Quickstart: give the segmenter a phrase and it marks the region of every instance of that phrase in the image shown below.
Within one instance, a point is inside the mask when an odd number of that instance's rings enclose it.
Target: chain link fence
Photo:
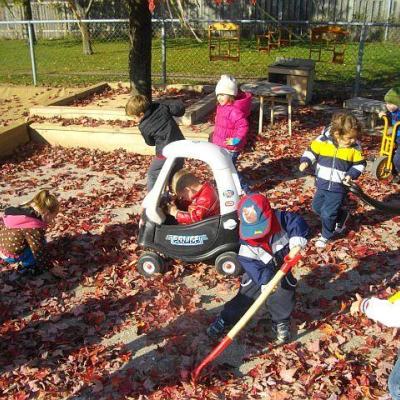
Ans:
[[[24,21],[0,22],[0,82],[29,84],[33,82],[39,84],[85,84],[103,81],[129,81],[129,25],[127,20],[95,20],[83,21],[89,39],[84,47],[82,31],[76,21],[63,20],[59,21]],[[214,21],[190,21],[190,27],[176,20],[153,20],[152,63],[152,77],[154,83],[196,83],[215,82],[222,73],[229,73],[244,81],[267,78],[269,65],[279,57],[308,59],[310,55],[310,29],[317,25],[300,21],[281,21],[279,27],[282,32],[291,31],[291,44],[279,47],[273,46],[270,51],[258,51],[256,37],[277,28],[266,21],[243,20],[234,22],[240,25],[240,61],[209,61],[208,25]],[[327,93],[329,88],[338,93],[356,93],[362,95],[370,91],[377,91],[400,83],[400,25],[380,23],[319,23],[318,25],[338,25],[348,32],[344,46],[344,63],[334,63],[328,46],[323,46],[321,60],[316,63],[316,79],[321,93]],[[85,55],[89,47],[93,54]]]

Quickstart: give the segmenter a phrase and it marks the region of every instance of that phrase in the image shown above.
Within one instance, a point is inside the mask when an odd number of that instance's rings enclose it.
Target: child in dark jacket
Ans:
[[[7,263],[19,263],[19,273],[34,276],[40,274],[43,270],[48,269],[55,275],[61,277],[65,276],[63,269],[57,266],[53,266],[46,252],[46,248],[45,231],[48,224],[52,222],[58,212],[59,206],[58,202],[55,196],[51,194],[46,190],[42,190],[30,201],[18,207],[9,207],[5,209],[2,219],[4,224],[0,224],[0,258]]]
[[[179,127],[173,117],[175,116],[180,117],[184,115],[185,111],[184,105],[180,102],[176,102],[165,104],[155,102],[150,103],[146,97],[142,95],[136,95],[130,97],[125,107],[127,115],[132,117],[135,122],[139,124],[139,129],[147,145],[151,146],[155,146],[155,156],[151,164],[147,173],[147,190],[150,191],[154,185],[157,178],[165,161],[165,158],[162,153],[163,148],[168,144],[175,141],[185,139]],[[176,161],[175,170],[182,168],[183,164],[183,159]]]
[[[245,146],[249,129],[249,123],[248,119],[251,112],[251,104],[252,98],[251,94],[239,91],[235,78],[229,75],[222,75],[216,86],[215,90],[218,104],[216,114],[214,131],[212,137],[212,143],[213,143],[228,150],[231,154],[233,163],[236,167],[238,156]],[[248,185],[239,173],[239,177],[244,191],[248,191]]]
[[[317,189],[312,206],[315,213],[319,215],[322,221],[322,230],[321,235],[314,245],[319,248],[324,248],[334,235],[344,231],[350,214],[342,208],[348,191],[345,185],[353,179],[357,179],[365,169],[366,163],[362,155],[360,146],[357,139],[361,132],[361,126],[355,117],[345,112],[338,112],[332,116],[332,123],[316,140],[312,141],[311,145],[304,153],[300,161],[299,171],[303,171],[308,167],[316,163],[316,185]]]
[[[196,176],[185,170],[179,170],[174,176],[172,180],[172,190],[179,202],[187,204],[187,211],[179,210],[176,205],[169,205],[169,214],[176,218],[177,224],[191,224],[216,215],[220,213],[218,193],[212,184],[208,182],[202,184]]]
[[[396,87],[389,90],[386,94],[384,98],[387,111],[380,114],[379,116],[386,115],[393,126],[400,121],[400,107],[399,109],[400,101],[400,87]],[[393,173],[394,177],[392,183],[400,183],[400,126],[397,130],[395,141],[396,147],[395,151],[393,155],[393,164],[394,168]]]
[[[303,218],[294,213],[272,209],[266,197],[260,194],[253,194],[243,197],[238,206],[238,213],[240,222],[239,231],[241,242],[238,258],[245,272],[242,278],[240,289],[236,296],[226,304],[220,314],[207,330],[209,336],[216,338],[222,334],[228,326],[235,324],[244,314],[260,294],[264,287],[272,278],[281,266],[287,254],[292,259],[302,248],[306,247],[309,229]],[[288,273],[276,290],[268,299],[267,303],[273,324],[272,328],[276,336],[276,341],[280,344],[288,342],[291,338],[290,325],[290,317],[295,305],[295,290],[297,282],[292,273]]]

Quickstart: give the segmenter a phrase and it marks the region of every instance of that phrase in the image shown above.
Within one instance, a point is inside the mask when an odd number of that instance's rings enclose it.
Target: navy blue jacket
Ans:
[[[241,246],[239,250],[238,260],[246,272],[254,282],[261,286],[266,284],[271,279],[283,262],[284,257],[289,253],[290,249],[298,245],[304,248],[307,243],[307,237],[309,234],[309,227],[303,218],[295,213],[284,211],[274,210],[275,214],[282,229],[280,232],[272,236],[269,243],[272,253],[268,252],[261,247],[254,247],[250,245],[245,241],[241,241]]]

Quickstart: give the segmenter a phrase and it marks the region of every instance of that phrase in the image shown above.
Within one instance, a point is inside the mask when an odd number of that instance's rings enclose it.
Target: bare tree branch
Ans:
[[[85,10],[85,17],[87,16],[91,8],[94,1],[95,0],[90,0],[88,5]]]

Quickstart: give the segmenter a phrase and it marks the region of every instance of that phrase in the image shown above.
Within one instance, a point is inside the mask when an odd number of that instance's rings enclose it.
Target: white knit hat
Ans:
[[[221,77],[216,86],[215,91],[217,96],[220,94],[235,96],[237,95],[238,89],[237,83],[234,77],[229,75],[224,74],[226,75],[221,75]]]

